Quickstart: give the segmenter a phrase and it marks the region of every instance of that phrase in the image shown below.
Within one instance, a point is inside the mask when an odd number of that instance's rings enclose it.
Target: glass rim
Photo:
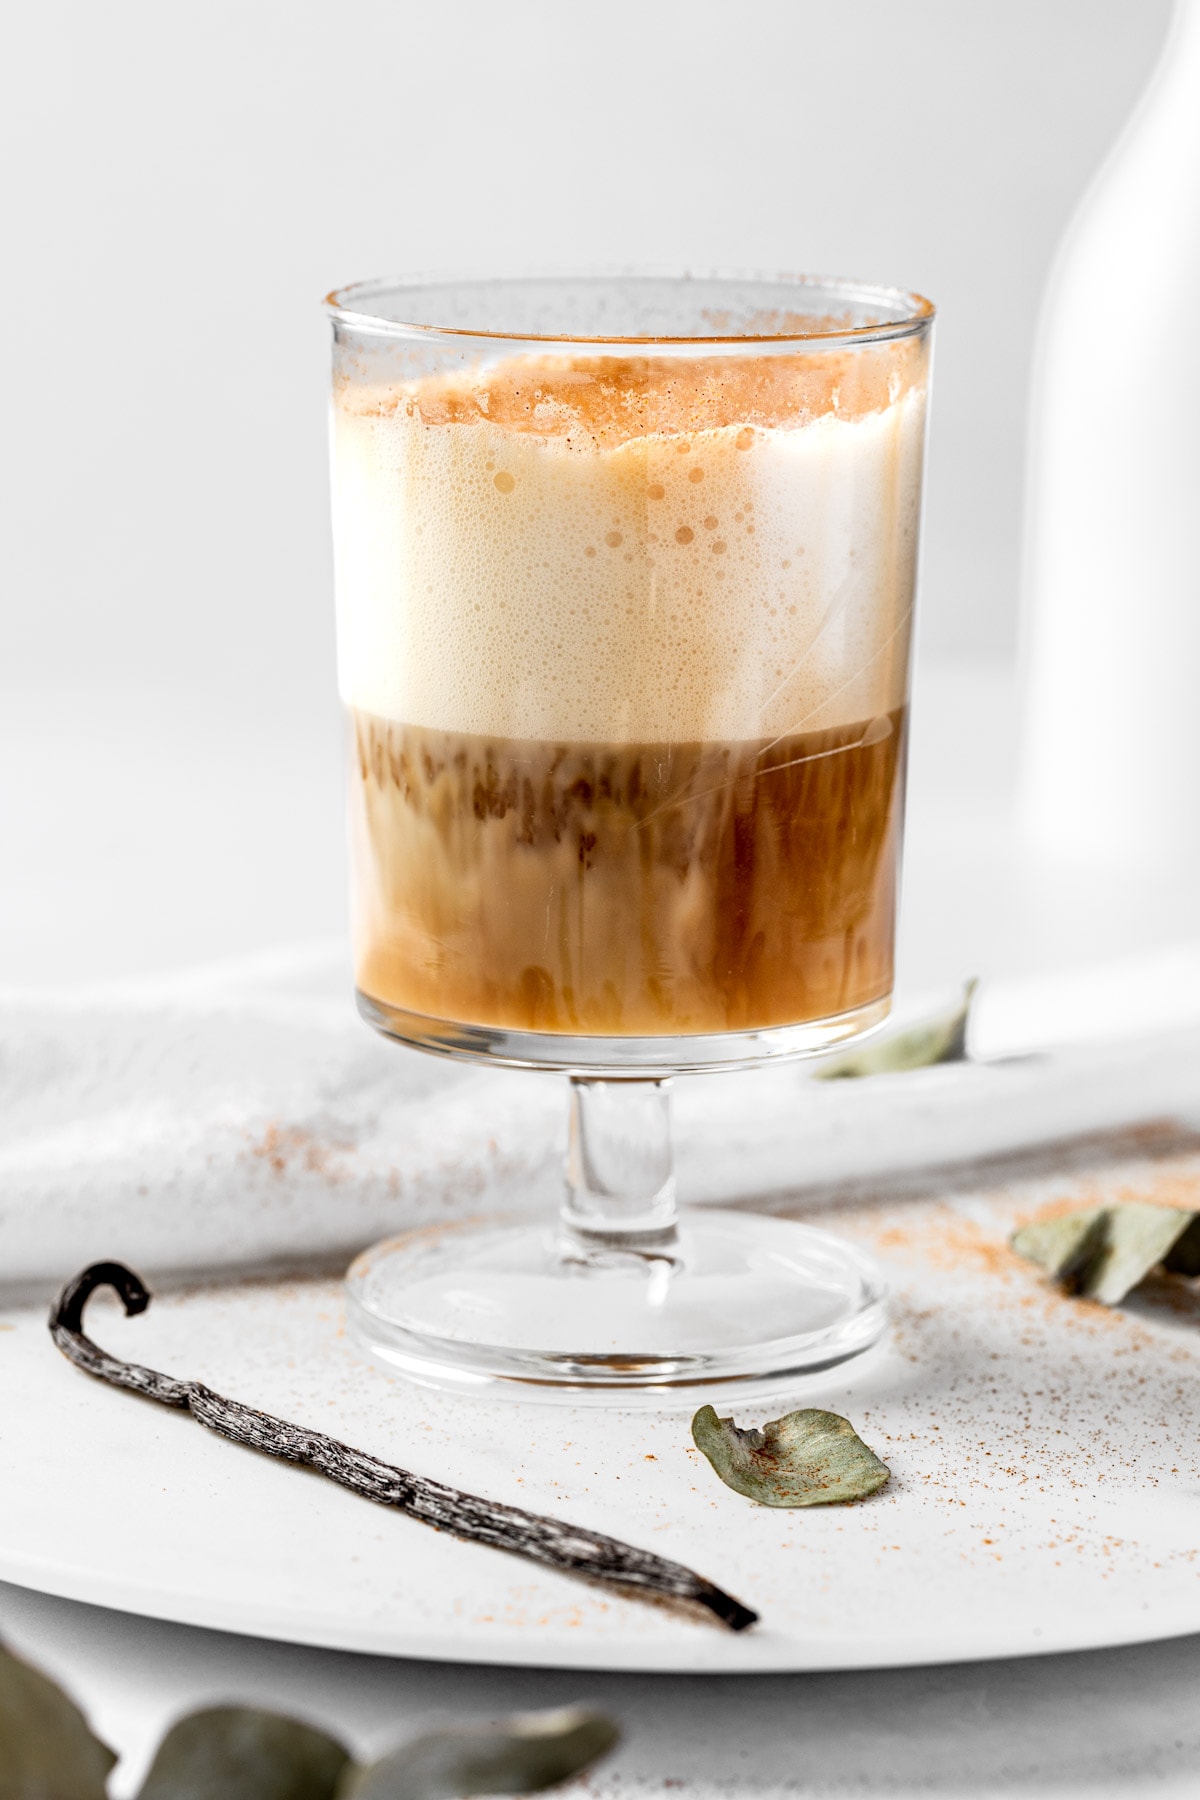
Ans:
[[[487,340],[503,343],[677,347],[860,343],[880,342],[919,335],[928,329],[936,315],[935,304],[916,291],[840,277],[736,271],[691,272],[628,271],[484,277],[418,275],[368,279],[338,287],[325,294],[322,304],[333,323],[372,335],[401,338]],[[727,333],[632,335],[528,332],[444,325],[387,318],[371,309],[370,302],[386,294],[425,292],[446,287],[465,289],[543,282],[586,286],[615,282],[669,282],[685,288],[689,282],[756,282],[786,291],[822,290],[858,302],[873,302],[901,316],[874,323],[801,332]]]

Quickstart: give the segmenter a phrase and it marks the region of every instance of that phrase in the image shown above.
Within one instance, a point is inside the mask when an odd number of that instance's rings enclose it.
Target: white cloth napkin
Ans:
[[[72,991],[0,993],[0,1280],[52,1285],[92,1259],[115,1256],[152,1275],[347,1258],[374,1239],[410,1226],[482,1214],[551,1213],[559,1194],[566,1108],[562,1078],[457,1064],[411,1052],[378,1037],[356,1017],[344,948],[322,945],[184,973]],[[1166,1114],[1200,1119],[1200,978],[1200,954],[1185,946],[1169,969],[1159,960],[1115,979],[1131,1006],[1096,1005],[1087,1031],[1064,1017],[1059,1037],[1085,1039],[1051,1054],[860,1081],[816,1082],[804,1063],[679,1081],[674,1102],[680,1191],[684,1201],[750,1201],[967,1159]],[[990,990],[992,1050],[1051,1043],[1070,991]],[[1071,978],[1092,995],[1104,972]],[[1147,982],[1164,998],[1157,1011],[1146,1003]],[[1022,1004],[1033,1030],[1022,1037]]]

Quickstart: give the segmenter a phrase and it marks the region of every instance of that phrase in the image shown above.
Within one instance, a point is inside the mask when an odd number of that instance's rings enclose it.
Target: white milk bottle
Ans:
[[[1146,874],[1200,856],[1200,255],[1200,0],[1178,0],[1167,46],[1139,108],[1072,220],[1053,274],[1042,323],[1033,403],[1023,622],[1025,712],[1020,817],[1025,844],[1039,854]]]

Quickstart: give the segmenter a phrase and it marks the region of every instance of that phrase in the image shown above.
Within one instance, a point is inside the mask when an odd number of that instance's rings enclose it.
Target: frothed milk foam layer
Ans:
[[[678,366],[652,360],[509,359],[484,372],[389,386],[343,383],[334,401],[334,505],[341,695],[353,709],[382,719],[472,735],[593,743],[748,741],[872,720],[905,701],[923,434],[923,346],[912,344],[872,364],[870,352]]]
[[[354,729],[349,770],[357,982],[364,995],[395,1014],[541,1033],[647,1036],[733,1031],[864,1016],[890,992],[924,412],[925,344],[914,339],[840,350],[502,357],[490,367],[383,384],[357,357],[343,363],[334,396],[334,506],[340,683]]]

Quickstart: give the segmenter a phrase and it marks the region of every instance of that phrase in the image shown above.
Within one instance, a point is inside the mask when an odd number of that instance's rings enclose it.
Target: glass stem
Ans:
[[[676,1206],[670,1113],[670,1080],[630,1079],[609,1080],[575,1076],[570,1079],[570,1112],[565,1195],[561,1218],[569,1238],[591,1249],[658,1252],[675,1243]]]

